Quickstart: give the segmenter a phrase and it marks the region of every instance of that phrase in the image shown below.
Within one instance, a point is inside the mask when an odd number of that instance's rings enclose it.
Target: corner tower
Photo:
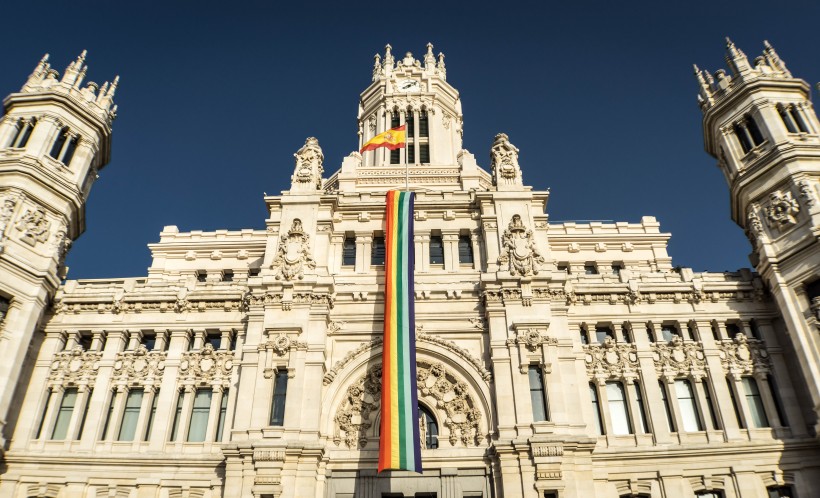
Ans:
[[[85,229],[85,202],[98,172],[110,159],[111,124],[116,115],[113,99],[119,78],[99,86],[93,82],[83,82],[87,71],[85,50],[76,60],[69,64],[62,76],[48,64],[48,54],[39,62],[20,91],[10,95],[3,101],[4,116],[0,122],[0,277],[0,346],[4,359],[0,366],[0,444],[4,441],[3,430],[26,353],[38,323],[66,272],[63,263],[71,244]]]
[[[763,54],[750,63],[745,54],[728,39],[726,59],[732,74],[720,69],[713,75],[695,66],[695,75],[700,86],[698,100],[702,110],[705,148],[715,158],[729,185],[732,218],[747,234],[754,248],[750,259],[767,284],[779,307],[792,345],[809,387],[816,414],[820,414],[820,345],[817,333],[820,316],[820,204],[818,200],[818,180],[820,176],[820,124],[810,102],[810,86],[804,81],[794,77],[769,42],[764,42]]]

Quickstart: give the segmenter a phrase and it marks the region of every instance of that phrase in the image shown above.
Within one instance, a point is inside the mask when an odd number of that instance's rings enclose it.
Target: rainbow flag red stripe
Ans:
[[[387,195],[385,243],[386,250],[385,265],[385,301],[382,376],[381,421],[378,471],[393,469],[422,472],[420,449],[416,369],[413,269],[414,256],[413,235],[413,219],[414,197],[413,192],[389,191]]]

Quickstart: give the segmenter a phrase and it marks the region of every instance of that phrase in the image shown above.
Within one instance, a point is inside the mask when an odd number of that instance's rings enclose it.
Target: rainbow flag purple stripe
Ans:
[[[414,259],[413,226],[414,192],[389,191],[387,195],[385,241],[385,290],[381,414],[380,441],[378,470],[407,470],[422,473],[417,392],[413,270]]]

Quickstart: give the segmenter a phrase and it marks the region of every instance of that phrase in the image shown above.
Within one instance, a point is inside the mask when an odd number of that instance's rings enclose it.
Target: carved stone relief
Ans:
[[[797,184],[800,194],[804,201],[807,207],[811,207],[817,202],[816,193],[809,181],[805,180],[800,180]]]
[[[419,399],[427,397],[435,400],[435,406],[431,407],[449,434],[442,433],[454,447],[459,444],[466,446],[477,445],[482,438],[479,425],[482,415],[468,391],[467,384],[446,369],[442,363],[419,360],[417,366],[417,376]],[[334,419],[336,426],[333,440],[336,445],[343,443],[349,448],[364,448],[368,443],[368,435],[375,422],[376,415],[380,408],[382,365],[378,364],[369,368],[363,377],[348,387],[345,400],[337,411]]]
[[[696,380],[705,377],[705,358],[701,344],[689,341],[685,342],[677,335],[668,343],[656,343],[652,345],[656,370],[659,375],[668,378],[674,378],[682,376],[689,376]]]
[[[499,265],[507,263],[510,275],[529,276],[539,274],[539,265],[546,263],[537,249],[532,231],[525,227],[520,216],[516,214],[512,218],[502,237],[502,251],[498,259]]]
[[[592,344],[584,346],[585,360],[588,376],[599,384],[614,379],[630,382],[638,378],[639,364],[635,345],[628,343],[617,343],[608,336],[602,345]]]
[[[34,246],[38,243],[44,242],[48,239],[51,222],[46,219],[46,212],[40,207],[26,210],[16,225],[17,230],[21,232],[20,236],[20,240],[25,243]]]
[[[525,327],[523,328],[516,328],[516,336],[513,338],[507,339],[506,344],[510,346],[518,344],[525,346],[529,351],[534,352],[542,345],[545,344],[557,345],[558,342],[556,338],[550,338],[544,334],[545,330],[543,329],[532,327]]]
[[[770,369],[770,356],[763,342],[755,339],[750,339],[744,334],[740,333],[732,340],[721,341],[718,345],[720,352],[721,362],[726,373],[738,376],[743,375],[751,375],[761,373],[769,373]]]
[[[297,218],[293,220],[290,230],[285,234],[280,237],[280,241],[276,256],[271,267],[277,280],[284,280],[303,279],[305,269],[314,269],[316,264],[310,253],[309,235],[304,232],[301,220]]]
[[[518,161],[518,157],[519,149],[510,143],[507,135],[502,132],[496,135],[490,151],[492,172],[494,184],[498,186],[518,186],[522,185],[522,181],[521,172]]]
[[[58,353],[54,355],[49,374],[49,382],[63,385],[68,384],[82,384],[90,386],[94,385],[102,354],[101,352],[89,351],[84,351],[81,346],[76,346],[71,350]]]
[[[308,137],[303,147],[298,150],[294,155],[296,159],[295,171],[292,177],[292,185],[294,189],[305,190],[301,187],[308,187],[308,190],[320,190],[322,187],[323,161],[323,153],[318,141],[315,137]]]
[[[5,233],[14,213],[15,208],[20,200],[13,194],[8,194],[2,199],[2,203],[0,203],[0,252],[2,252],[2,242],[5,237]]]
[[[229,383],[234,363],[234,355],[232,351],[215,351],[211,344],[205,344],[200,351],[183,353],[179,367],[179,375],[181,380],[197,382],[206,382],[211,383],[220,381],[224,384]]]
[[[795,216],[799,213],[799,207],[797,202],[789,191],[776,191],[771,193],[769,199],[770,201],[766,211],[767,220],[770,227],[782,230],[796,223],[797,221]]]
[[[114,372],[113,376],[115,380],[128,381],[138,381],[150,383],[158,385],[161,381],[163,372],[165,367],[166,352],[160,351],[148,351],[144,345],[138,345],[135,351],[131,352],[130,351],[117,353],[113,368]]]

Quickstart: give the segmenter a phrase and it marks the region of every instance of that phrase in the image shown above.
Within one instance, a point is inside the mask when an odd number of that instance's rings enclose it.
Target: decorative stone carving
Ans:
[[[7,315],[10,305],[10,300],[1,296],[0,297],[0,326],[3,323]]]
[[[747,235],[754,248],[759,245],[761,236],[764,234],[764,228],[761,220],[757,213],[759,206],[755,204],[752,204],[749,209],[747,216]]]
[[[467,384],[446,369],[443,364],[420,360],[417,364],[417,378],[419,398],[432,398],[435,402],[434,410],[438,419],[443,421],[443,426],[448,429],[448,440],[454,447],[460,442],[463,446],[477,445],[482,437],[479,426],[482,414],[471,397]],[[368,442],[368,432],[373,425],[380,405],[382,365],[378,364],[369,368],[363,377],[348,387],[345,400],[337,411],[334,419],[336,426],[333,442],[338,446],[343,442],[349,448],[364,448]]]
[[[55,354],[53,358],[49,375],[49,382],[62,385],[72,384],[75,385],[81,384],[93,386],[102,356],[102,352],[90,351],[85,351],[79,346],[75,346],[73,349]]]
[[[316,264],[310,253],[309,235],[304,232],[301,220],[297,218],[293,220],[290,230],[285,234],[280,237],[280,241],[276,256],[271,267],[277,280],[284,280],[289,281],[295,279],[303,279],[305,268],[314,269]]]
[[[506,342],[508,346],[519,344],[524,346],[530,351],[535,352],[541,345],[546,344],[557,345],[558,342],[556,338],[549,337],[542,333],[543,329],[532,327],[524,327],[520,328],[516,327],[516,336],[507,340]]]
[[[668,343],[656,343],[652,345],[656,370],[658,374],[666,378],[674,378],[682,376],[689,376],[696,380],[705,377],[705,358],[701,344],[693,342],[685,342],[677,335]]]
[[[490,151],[493,182],[496,186],[502,187],[521,186],[523,185],[520,167],[519,168],[518,157],[519,149],[510,143],[507,135],[502,132],[496,135]]]
[[[58,263],[58,267],[63,267],[66,254],[72,245],[72,240],[67,237],[67,227],[62,223],[56,232],[52,243],[52,247],[55,251]]]
[[[814,297],[811,302],[811,307],[812,313],[820,326],[820,297]],[[2,322],[2,316],[0,316],[0,322]],[[2,315],[2,310],[0,310],[0,315]]]
[[[312,191],[321,190],[322,186],[323,162],[324,157],[318,141],[315,137],[308,137],[303,147],[298,150],[294,155],[296,159],[295,171],[292,177],[292,190],[297,191]]]
[[[278,355],[282,356],[290,350],[291,345],[291,341],[289,337],[284,333],[280,333],[274,338],[270,340],[271,347]]]
[[[9,194],[2,199],[2,203],[0,203],[0,253],[3,247],[2,242],[5,237],[5,233],[13,215],[16,206],[18,202],[17,197],[12,194]]]
[[[115,380],[126,381],[131,382],[137,380],[144,383],[150,383],[158,385],[161,382],[167,353],[163,351],[148,351],[144,345],[139,345],[134,352],[129,351],[117,353],[113,368],[115,373],[113,375]]]
[[[343,329],[347,322],[343,321],[330,321],[327,326],[327,335],[331,335],[336,333]]]
[[[725,340],[718,343],[721,362],[726,373],[738,376],[744,375],[765,374],[770,373],[770,356],[763,342],[755,339],[749,339],[744,333],[738,333],[733,340]]]
[[[206,344],[200,351],[183,353],[180,361],[179,370],[179,375],[182,380],[211,383],[220,382],[225,386],[229,383],[234,363],[234,355],[232,351],[214,350],[211,344]]]
[[[807,207],[812,207],[817,201],[816,194],[809,181],[805,180],[800,180],[797,184],[800,194],[804,201]]]
[[[17,230],[21,232],[20,240],[27,244],[34,246],[39,242],[44,242],[48,239],[51,222],[47,220],[45,211],[41,208],[32,208],[25,211],[16,225]]]
[[[617,343],[608,336],[601,345],[593,344],[583,346],[585,353],[585,360],[588,376],[599,384],[613,379],[631,382],[638,378],[639,364],[635,345],[628,343]]]
[[[766,209],[766,215],[769,226],[781,230],[797,222],[795,217],[799,212],[799,207],[797,202],[789,191],[775,191],[770,194],[769,201],[769,205]]]
[[[569,244],[567,249],[569,253],[576,253],[580,252],[580,244],[576,242],[573,242]]]
[[[536,246],[532,231],[525,227],[520,216],[516,214],[512,218],[502,237],[502,251],[497,261],[500,265],[506,263],[512,276],[527,276],[539,274],[539,265],[545,263]]]

